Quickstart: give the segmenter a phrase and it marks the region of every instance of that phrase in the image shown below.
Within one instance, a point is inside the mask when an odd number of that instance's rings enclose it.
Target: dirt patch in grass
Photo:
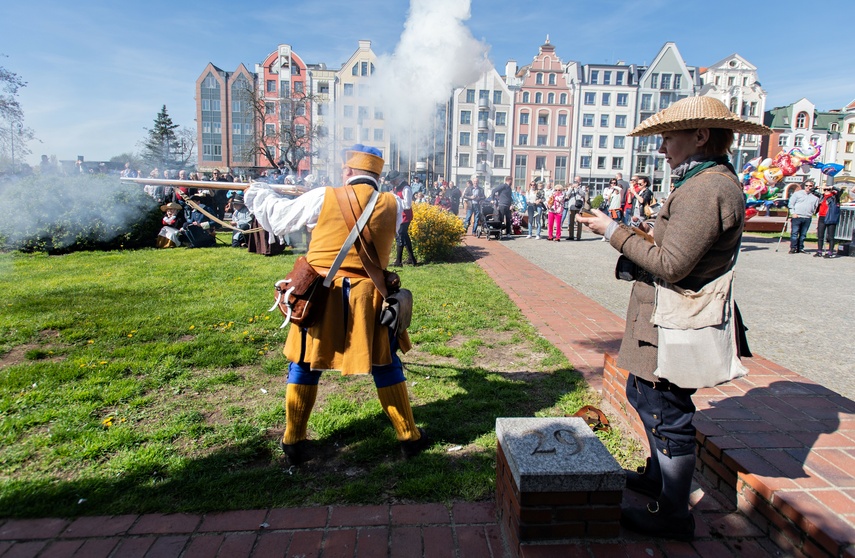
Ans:
[[[60,332],[56,330],[44,330],[39,332],[39,337],[38,341],[21,345],[14,347],[8,352],[0,356],[0,369],[19,364],[28,361],[34,361],[59,362],[66,358],[64,353],[68,348],[57,342],[60,337]]]

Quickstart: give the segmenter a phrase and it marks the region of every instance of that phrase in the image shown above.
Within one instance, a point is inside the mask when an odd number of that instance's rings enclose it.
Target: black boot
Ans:
[[[418,264],[414,255],[413,251],[412,246],[408,245],[406,247],[409,257],[407,261],[406,259],[406,263],[410,265],[417,266]]]
[[[630,508],[622,510],[621,525],[627,529],[644,535],[679,540],[691,540],[694,536],[695,521],[688,508],[688,503],[695,462],[695,454],[668,458],[661,455],[659,462],[662,480],[662,490],[657,501],[650,504],[645,508]]]
[[[285,444],[281,439],[279,444],[288,461],[290,466],[298,466],[312,458],[309,452],[310,444],[310,440],[302,440],[294,444]]]
[[[401,450],[404,457],[408,459],[414,457],[424,450],[432,445],[432,440],[422,428],[419,428],[420,436],[419,440],[401,442]]]
[[[398,244],[397,247],[396,257],[395,262],[391,265],[394,267],[402,267],[403,244]]]
[[[637,469],[637,471],[626,471],[626,488],[655,500],[659,498],[662,488],[662,480],[655,449],[655,445],[652,456],[647,458],[646,465]]]

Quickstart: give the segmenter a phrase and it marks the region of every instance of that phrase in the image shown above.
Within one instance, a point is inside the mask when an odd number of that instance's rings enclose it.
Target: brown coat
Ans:
[[[743,192],[734,175],[724,166],[720,165],[704,171],[686,181],[667,198],[656,220],[653,234],[656,244],[651,244],[622,225],[611,237],[610,244],[642,268],[666,281],[696,290],[711,280],[726,272],[740,243],[744,222],[745,207]],[[633,286],[627,313],[625,330],[617,365],[648,381],[657,381],[653,373],[657,366],[658,333],[651,322],[654,300],[654,286],[638,281]]]

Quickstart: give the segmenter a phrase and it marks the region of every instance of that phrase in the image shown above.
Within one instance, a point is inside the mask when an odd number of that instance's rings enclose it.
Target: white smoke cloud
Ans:
[[[412,0],[407,21],[399,42],[393,54],[379,57],[373,93],[377,98],[377,106],[382,107],[387,129],[394,135],[426,139],[430,135],[437,104],[448,101],[454,89],[473,82],[490,67],[487,57],[488,45],[475,39],[464,23],[470,18],[470,0]]]

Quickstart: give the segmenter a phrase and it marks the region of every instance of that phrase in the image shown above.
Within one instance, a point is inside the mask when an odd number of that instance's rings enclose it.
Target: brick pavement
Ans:
[[[135,556],[190,557],[226,556],[389,557],[452,557],[503,558],[512,554],[500,535],[493,502],[468,503],[459,502],[447,507],[441,504],[365,506],[334,506],[292,509],[251,510],[208,514],[153,514],[61,519],[0,520],[0,557],[29,556],[131,557]],[[603,389],[604,353],[616,353],[623,328],[622,319],[540,268],[530,264],[499,242],[466,238],[466,244],[478,263],[505,291],[542,335],[562,351],[595,390]],[[833,538],[850,537],[844,525],[814,546],[810,541],[797,548],[784,536],[773,534],[751,511],[738,508],[711,488],[712,476],[697,474],[691,500],[697,523],[696,540],[690,543],[650,540],[623,532],[618,540],[579,540],[523,546],[520,554],[526,558],[561,556],[605,557],[609,556],[696,557],[802,555],[829,555],[825,550],[834,543]],[[799,537],[792,526],[808,525],[821,534],[825,508],[835,509],[839,517],[852,518],[855,483],[849,484],[846,472],[855,451],[839,448],[851,439],[842,429],[818,437],[808,464],[821,471],[827,496],[819,505],[810,491],[810,480],[802,488],[783,495],[778,504],[788,517],[791,537]],[[796,375],[765,360],[768,374]],[[642,505],[644,498],[626,491],[625,503]],[[846,484],[839,490],[829,490],[829,478]],[[855,558],[852,545],[840,554]],[[851,416],[839,422],[852,427],[855,422]],[[765,439],[772,445],[777,442],[773,431]],[[733,458],[727,464],[738,469],[743,466]],[[751,421],[751,417],[738,415],[734,420]],[[525,269],[525,282],[519,281],[520,269]],[[770,487],[752,478],[755,487]],[[552,294],[553,300],[544,301],[544,294]],[[815,407],[814,414],[829,412]],[[785,485],[787,478],[776,478]]]

